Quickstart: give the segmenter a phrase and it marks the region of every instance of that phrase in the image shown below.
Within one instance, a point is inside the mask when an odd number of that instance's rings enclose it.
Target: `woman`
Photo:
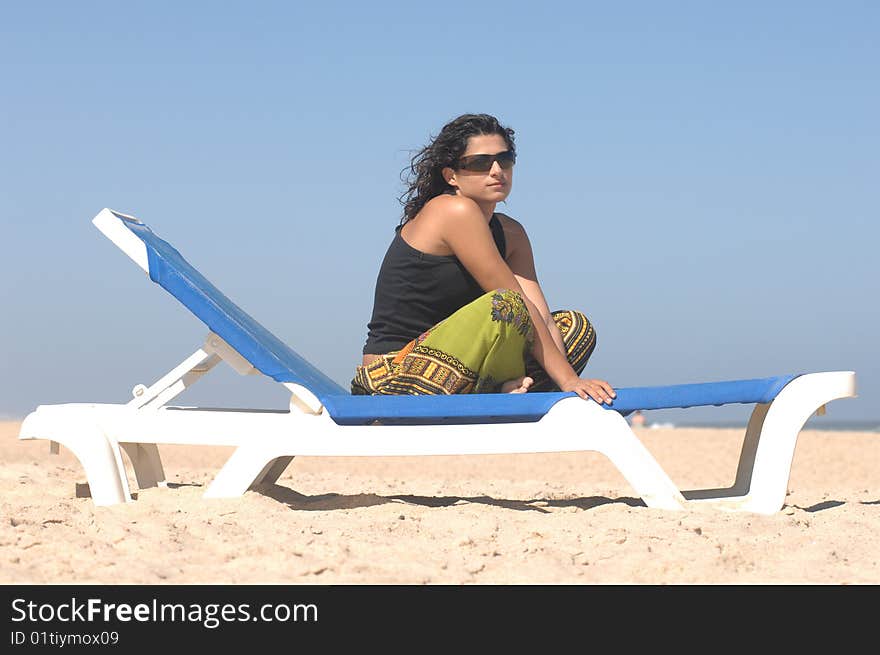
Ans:
[[[536,276],[532,251],[526,231],[518,221],[494,210],[510,194],[515,160],[514,131],[487,114],[467,114],[450,121],[433,141],[414,156],[410,168],[412,177],[404,202],[404,215],[379,271],[363,360],[352,381],[352,394],[440,394],[544,391],[557,390],[576,392],[582,398],[610,404],[616,393],[606,381],[578,377],[595,347],[595,331],[584,315],[574,311],[550,312]]]

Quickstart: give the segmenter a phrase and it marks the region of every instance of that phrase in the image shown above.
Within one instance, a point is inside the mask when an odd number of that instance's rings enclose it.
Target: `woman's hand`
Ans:
[[[612,400],[617,396],[610,384],[604,380],[594,379],[585,379],[577,377],[569,380],[560,385],[561,391],[573,391],[584,399],[590,398],[600,404],[604,403],[611,404]]]

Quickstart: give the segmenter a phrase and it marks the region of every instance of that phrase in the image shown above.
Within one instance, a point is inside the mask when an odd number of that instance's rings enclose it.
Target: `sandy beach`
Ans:
[[[0,529],[0,584],[200,584],[204,583],[373,584],[880,584],[880,434],[805,430],[798,441],[785,507],[773,516],[728,513],[702,508],[678,512],[647,509],[609,461],[595,453],[417,458],[296,458],[276,484],[231,500],[206,500],[200,496],[231,450],[217,447],[159,447],[170,486],[139,491],[134,503],[100,508],[75,491],[87,481],[77,460],[65,449],[53,456],[46,441],[17,441],[18,422],[0,422],[0,500],[3,518]],[[677,484],[687,489],[731,484],[742,438],[742,430],[693,428],[643,429],[637,432]]]

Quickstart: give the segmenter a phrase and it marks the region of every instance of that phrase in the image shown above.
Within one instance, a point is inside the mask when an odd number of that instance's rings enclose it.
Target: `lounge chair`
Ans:
[[[205,324],[210,329],[202,346],[151,386],[137,385],[128,404],[42,404],[22,422],[19,439],[49,439],[57,452],[57,442],[71,450],[83,465],[95,505],[109,505],[133,500],[121,451],[127,453],[140,489],[164,484],[165,477],[158,449],[159,444],[220,445],[236,449],[205,491],[205,497],[236,497],[258,484],[274,483],[295,456],[404,456],[597,451],[608,457],[648,507],[679,510],[695,502],[729,510],[772,513],[782,508],[798,434],[809,417],[833,399],[855,396],[855,373],[847,371],[656,387],[620,388],[610,408],[568,393],[482,394],[447,396],[354,396],[292,350],[233,303],[168,244],[137,219],[105,208],[92,220],[96,227]],[[631,411],[727,404],[755,404],[744,439],[734,484],[727,488],[680,491],[623,418]],[[222,410],[168,406],[169,402],[223,360],[240,374],[264,374],[288,389],[291,395],[289,410]]]

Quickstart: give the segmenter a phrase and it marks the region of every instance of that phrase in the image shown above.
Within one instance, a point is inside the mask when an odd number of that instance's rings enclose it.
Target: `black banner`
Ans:
[[[780,627],[782,616],[819,604],[826,619],[843,610],[842,601],[853,594],[846,587],[608,586],[363,586],[223,585],[173,586],[149,585],[9,585],[0,587],[6,630],[0,639],[4,652],[81,648],[130,651],[192,643],[202,648],[280,646],[305,643],[350,646],[352,638],[364,644],[393,643],[414,631],[422,636],[410,645],[416,650],[440,643],[454,643],[456,635],[469,634],[498,643],[522,643],[522,639],[596,638],[601,635],[632,638],[649,633],[662,640],[673,635],[673,626],[699,621],[701,628],[750,625],[751,629]]]

